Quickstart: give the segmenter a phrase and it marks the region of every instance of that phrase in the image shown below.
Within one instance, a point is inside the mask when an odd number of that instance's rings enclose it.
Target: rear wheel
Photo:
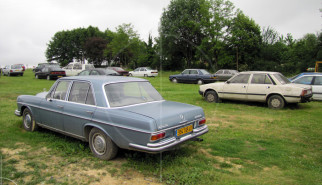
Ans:
[[[144,77],[148,77],[148,75],[146,74],[144,74]]]
[[[91,150],[94,155],[95,156],[101,159],[106,160],[114,159],[118,151],[118,148],[114,142],[102,131],[96,128],[94,128],[90,131],[89,138],[89,145]]]
[[[279,95],[273,95],[269,97],[268,102],[268,107],[274,109],[282,109],[284,107],[285,103],[284,99]]]
[[[25,130],[33,132],[34,131],[38,129],[38,125],[35,122],[33,118],[33,116],[31,112],[27,107],[25,110],[24,108],[23,115],[23,125]]]
[[[211,90],[211,91],[206,92],[205,97],[206,101],[211,103],[213,102],[218,103],[220,100],[217,93],[215,91]]]
[[[176,78],[172,78],[172,80],[170,80],[174,83],[177,83],[178,82]]]

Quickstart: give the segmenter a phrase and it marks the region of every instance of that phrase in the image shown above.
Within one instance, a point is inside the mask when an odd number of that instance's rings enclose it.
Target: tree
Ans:
[[[95,67],[100,67],[102,63],[105,59],[104,55],[104,51],[106,48],[107,44],[107,40],[104,39],[99,37],[90,37],[92,38],[88,38],[84,45],[85,51],[85,57],[88,61],[89,63],[93,63]]]
[[[47,46],[46,55],[46,57],[48,61],[52,61],[56,60],[62,66],[64,66],[71,62],[75,61],[73,60],[84,61],[85,59],[85,52],[84,45],[88,38],[95,37],[104,37],[103,33],[98,30],[100,29],[90,26],[87,28],[80,28],[74,29],[70,31],[61,31],[56,33]]]
[[[208,5],[206,0],[173,0],[168,7],[163,13],[161,19],[159,30],[160,37],[159,44],[163,62],[165,69],[179,69],[183,67],[191,67],[195,58],[197,48],[201,43],[204,36],[201,27],[201,23],[205,21],[202,20],[208,18]]]
[[[232,50],[235,50],[236,58],[237,69],[244,70],[249,70],[254,63],[258,57],[260,53],[261,37],[260,27],[251,19],[245,15],[239,10],[236,17],[232,20],[231,25],[228,29],[231,35],[230,42]]]

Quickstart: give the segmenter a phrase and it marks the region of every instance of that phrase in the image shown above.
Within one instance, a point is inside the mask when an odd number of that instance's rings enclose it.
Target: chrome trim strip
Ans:
[[[84,140],[86,138],[83,136],[81,136],[68,132],[55,128],[51,127],[47,125],[42,124],[37,122],[36,124],[40,126],[40,127],[47,128],[47,129],[55,131],[66,135],[70,135],[70,136]]]
[[[147,146],[150,147],[156,148],[157,147],[161,147],[161,146],[169,144],[175,141],[177,139],[174,137],[170,137],[172,138],[169,138],[163,141],[156,143],[148,143]]]
[[[199,132],[195,133],[194,132],[188,135],[181,138],[177,139],[171,143],[162,146],[154,147],[150,147],[149,144],[146,146],[136,144],[132,143],[129,144],[129,147],[139,150],[142,150],[148,152],[155,152],[155,153],[164,151],[174,146],[191,139],[199,136],[208,132],[208,130],[207,126],[204,127],[204,129]]]

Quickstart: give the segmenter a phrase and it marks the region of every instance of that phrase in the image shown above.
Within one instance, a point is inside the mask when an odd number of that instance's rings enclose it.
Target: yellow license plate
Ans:
[[[178,136],[183,135],[187,133],[192,132],[193,128],[193,125],[189,125],[189,126],[184,127],[176,130],[176,136]]]
[[[58,76],[58,78],[61,78],[63,76]]]

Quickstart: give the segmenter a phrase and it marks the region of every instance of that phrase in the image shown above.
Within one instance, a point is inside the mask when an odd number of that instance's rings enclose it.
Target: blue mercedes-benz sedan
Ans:
[[[20,95],[17,99],[17,103],[18,109],[14,112],[18,116],[22,116],[24,128],[28,131],[34,131],[39,127],[46,128],[73,137],[89,142],[90,149],[95,156],[101,159],[108,160],[115,157],[119,148],[142,151],[152,153],[156,153],[172,149],[176,146],[182,143],[207,133],[208,129],[203,109],[197,106],[164,100],[158,92],[147,80],[138,78],[114,76],[72,76],[58,79],[49,91],[40,93],[34,96],[28,95]]]

